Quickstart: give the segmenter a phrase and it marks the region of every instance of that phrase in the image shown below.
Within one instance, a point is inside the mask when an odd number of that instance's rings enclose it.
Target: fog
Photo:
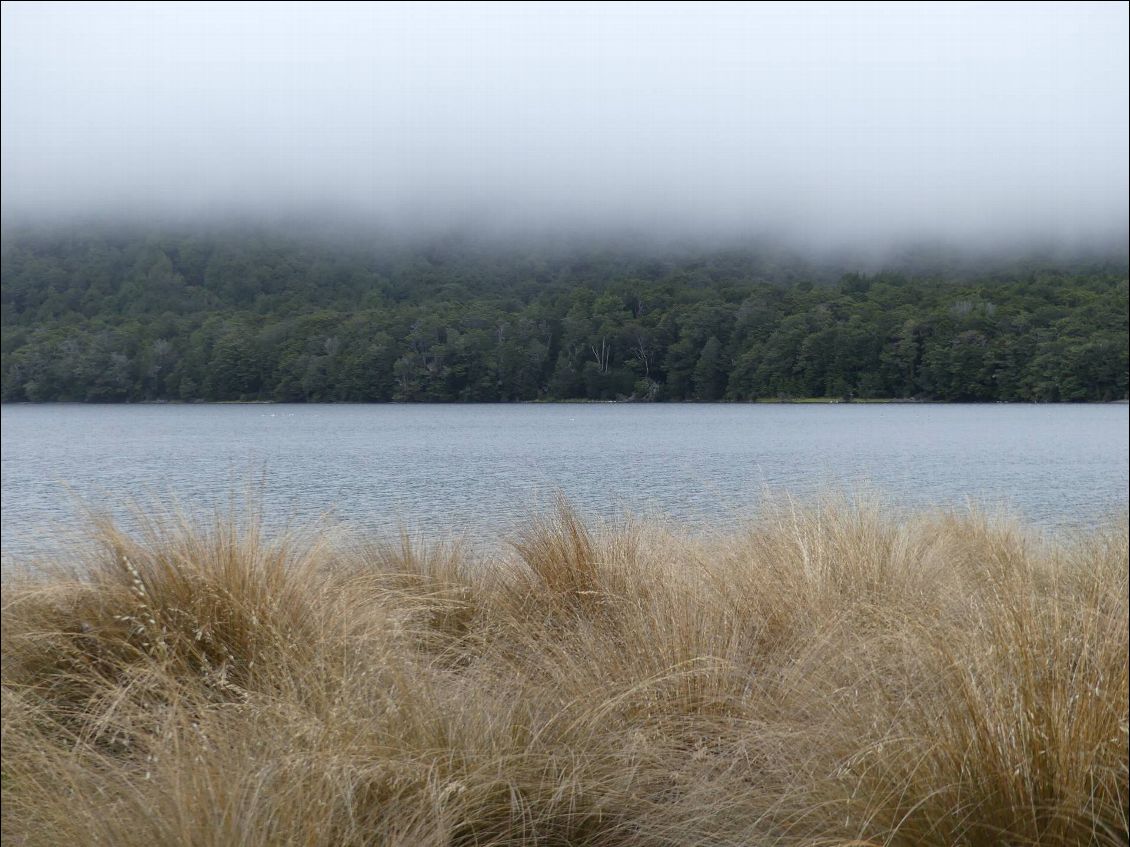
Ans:
[[[1128,17],[1126,4],[915,4],[599,5],[67,4],[4,3],[2,27],[2,193],[4,222],[219,218],[336,220],[407,232],[462,231],[502,237],[533,233],[642,233],[657,237],[780,239],[797,245],[881,245],[914,238],[939,238],[982,246],[1006,242],[1125,242],[1128,216]]]

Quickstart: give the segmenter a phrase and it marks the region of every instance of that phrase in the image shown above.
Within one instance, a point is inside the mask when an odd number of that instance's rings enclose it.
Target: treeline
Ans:
[[[381,246],[262,234],[8,233],[2,249],[2,399],[6,401],[276,400],[281,401],[506,401],[542,399],[743,401],[761,398],[910,398],[962,401],[1102,401],[1128,397],[1128,288],[1125,262],[1016,263],[979,274],[906,270],[844,275],[768,251],[660,254],[622,250],[487,249],[459,243]]]

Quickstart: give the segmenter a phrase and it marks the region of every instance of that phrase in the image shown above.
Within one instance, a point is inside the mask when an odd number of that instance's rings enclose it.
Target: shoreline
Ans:
[[[742,406],[771,405],[925,405],[948,406],[1091,406],[1130,405],[1130,398],[1094,401],[1004,401],[1000,400],[966,401],[902,398],[867,398],[846,400],[837,398],[811,397],[794,398],[763,398],[754,400],[712,401],[647,401],[628,398],[619,400],[576,399],[493,401],[448,401],[430,400],[408,401],[358,401],[342,400],[313,402],[266,400],[170,400],[102,401],[66,400],[50,401],[2,401],[0,406],[48,407],[53,406],[190,406],[211,405],[250,406],[254,405],[327,406],[504,406],[527,405],[643,405],[666,406]]]

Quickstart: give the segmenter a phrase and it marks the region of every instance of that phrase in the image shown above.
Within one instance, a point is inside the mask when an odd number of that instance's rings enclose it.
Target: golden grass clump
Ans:
[[[256,524],[155,521],[132,535],[104,521],[93,528],[98,552],[69,567],[6,580],[3,600],[2,826],[5,843],[28,845],[625,845],[1111,845],[1128,843],[1128,532],[1125,518],[1073,540],[1046,540],[1008,521],[948,514],[893,520],[869,506],[778,507],[737,533],[709,539],[642,523],[595,530],[563,503],[553,515],[531,523],[505,553],[479,559],[456,544],[426,546],[408,539],[361,545],[287,535],[269,540]]]

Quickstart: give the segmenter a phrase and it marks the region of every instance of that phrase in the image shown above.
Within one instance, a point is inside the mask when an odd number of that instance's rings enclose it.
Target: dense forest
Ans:
[[[278,401],[503,401],[553,399],[705,401],[804,398],[896,398],[961,401],[1097,401],[1128,397],[1128,293],[1126,260],[1017,261],[977,269],[905,264],[863,274],[760,250],[644,250],[534,246],[498,249],[454,241],[394,245],[249,232],[59,231],[6,231],[2,251],[2,400],[9,401],[273,400]]]

